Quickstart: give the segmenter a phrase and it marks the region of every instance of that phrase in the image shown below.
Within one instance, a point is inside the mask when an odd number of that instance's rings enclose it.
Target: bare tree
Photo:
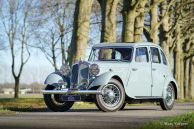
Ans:
[[[30,34],[28,31],[29,31],[29,27],[28,20],[30,9],[32,2],[33,1],[21,1],[13,0],[9,0],[7,1],[3,1],[4,5],[5,3],[5,8],[4,8],[2,13],[1,16],[2,25],[4,26],[4,30],[7,37],[7,40],[9,44],[9,49],[11,53],[11,68],[12,74],[14,78],[15,82],[15,93],[14,97],[17,98],[19,97],[19,91],[20,79],[24,66],[27,62],[29,60],[30,54],[28,47],[28,43]]]
[[[59,46],[59,42],[58,42],[60,38],[54,28],[51,28],[51,29],[47,31],[46,35],[42,37],[42,35],[37,37],[36,38],[40,44],[35,46],[36,47],[40,49],[44,54],[48,61],[51,63],[55,70],[56,72],[58,69],[57,62],[57,58],[60,54],[60,48],[57,46]]]

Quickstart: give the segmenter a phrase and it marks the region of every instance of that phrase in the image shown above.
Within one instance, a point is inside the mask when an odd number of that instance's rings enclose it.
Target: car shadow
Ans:
[[[49,109],[44,107],[45,108],[24,108],[14,107],[10,107],[5,109],[16,112],[53,112],[53,111]],[[86,108],[88,109],[71,109],[68,111],[66,112],[103,112],[98,109],[92,108],[90,108],[92,109]],[[144,110],[158,110],[160,109],[155,109],[151,108],[147,109],[149,108],[125,108],[127,109],[120,110],[120,112],[125,111],[133,111],[137,110],[135,111]]]
[[[5,109],[8,110],[16,112],[53,112],[53,111],[47,108],[25,108],[13,107],[9,107]],[[70,109],[70,110],[66,112],[100,112],[100,110],[96,109]]]
[[[52,112],[52,111],[46,108],[27,108],[13,107],[9,107],[5,109],[8,110],[16,112]]]
[[[145,109],[141,108],[143,109],[135,108],[132,108],[128,109],[124,109],[120,111],[131,111],[138,110],[136,111],[141,110],[160,110],[158,109],[152,109],[154,108],[146,109],[148,108]]]

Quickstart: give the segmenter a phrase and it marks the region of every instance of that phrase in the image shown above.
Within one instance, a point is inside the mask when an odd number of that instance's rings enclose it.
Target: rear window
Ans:
[[[160,50],[161,52],[162,60],[164,65],[167,65],[167,60],[165,56],[165,55],[162,50]]]
[[[158,48],[152,47],[151,48],[151,52],[152,62],[155,63],[161,63],[160,55],[159,52]]]

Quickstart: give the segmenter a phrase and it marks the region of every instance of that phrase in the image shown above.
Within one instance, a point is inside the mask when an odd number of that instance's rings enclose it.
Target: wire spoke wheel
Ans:
[[[125,94],[124,89],[121,83],[115,79],[111,79],[108,84],[103,86],[98,89],[101,90],[103,94],[100,94],[96,95],[96,104],[99,109],[106,112],[111,112],[119,110],[123,105],[124,103],[125,98]]]
[[[175,99],[175,91],[173,86],[171,85],[173,84],[169,84],[167,88],[166,89],[164,96],[164,97],[160,102],[161,108],[164,110],[171,110],[173,108]]]
[[[109,107],[113,107],[117,105],[119,102],[121,98],[121,94],[120,91],[116,85],[112,84],[110,84],[106,85],[102,90],[104,91],[104,94],[100,96],[101,101],[107,106]]]
[[[174,101],[174,93],[172,87],[168,87],[167,89],[166,96],[166,103],[168,106],[172,105],[172,104]]]

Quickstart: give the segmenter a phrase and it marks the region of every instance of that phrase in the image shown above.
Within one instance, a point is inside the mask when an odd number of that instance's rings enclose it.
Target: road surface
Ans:
[[[162,111],[160,107],[155,105],[131,106],[127,106],[124,110],[116,112],[106,113],[100,111],[96,109],[75,109],[71,110],[68,112],[61,112],[63,113],[55,112],[18,112],[13,114],[1,115],[0,116],[0,129],[110,129],[129,129],[151,121],[160,119],[166,117],[174,116],[185,113],[185,112],[194,111],[194,102],[187,102],[185,103],[176,103],[174,109],[170,111]]]

